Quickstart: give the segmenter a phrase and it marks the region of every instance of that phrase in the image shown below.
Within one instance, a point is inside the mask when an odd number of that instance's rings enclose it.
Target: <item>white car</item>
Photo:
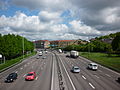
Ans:
[[[79,73],[80,72],[80,68],[77,66],[73,66],[71,71],[74,73]]]
[[[89,65],[88,63],[88,68],[93,70],[97,70],[98,68],[98,64],[94,63],[90,63]]]

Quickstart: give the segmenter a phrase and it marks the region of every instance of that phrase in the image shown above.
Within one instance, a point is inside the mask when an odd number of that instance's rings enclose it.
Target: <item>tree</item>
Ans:
[[[118,33],[117,34],[115,38],[114,38],[111,45],[112,45],[112,49],[115,51],[117,52],[115,53],[120,53],[120,32]]]

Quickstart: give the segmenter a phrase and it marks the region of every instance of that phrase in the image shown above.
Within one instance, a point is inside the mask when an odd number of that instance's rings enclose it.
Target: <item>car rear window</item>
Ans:
[[[34,73],[31,73],[27,74],[27,76],[32,76],[33,74]]]

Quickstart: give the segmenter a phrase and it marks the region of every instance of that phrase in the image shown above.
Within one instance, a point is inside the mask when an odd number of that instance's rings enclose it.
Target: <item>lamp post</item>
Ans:
[[[90,41],[88,39],[88,59],[90,55]]]
[[[24,38],[23,36],[22,40],[23,52],[23,60],[24,58]]]

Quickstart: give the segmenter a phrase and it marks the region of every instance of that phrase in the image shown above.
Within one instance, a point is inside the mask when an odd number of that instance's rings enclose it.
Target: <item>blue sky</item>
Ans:
[[[87,39],[108,34],[118,32],[120,31],[120,24],[119,26],[120,20],[120,2],[119,0],[113,1],[115,0],[97,0],[99,1],[93,0],[44,0],[0,0],[0,32],[1,34],[5,34],[12,33],[22,35],[28,39],[31,40],[38,40],[42,39],[42,40],[46,39],[51,40],[58,40],[63,39],[61,40],[68,39],[80,39],[87,40]]]

